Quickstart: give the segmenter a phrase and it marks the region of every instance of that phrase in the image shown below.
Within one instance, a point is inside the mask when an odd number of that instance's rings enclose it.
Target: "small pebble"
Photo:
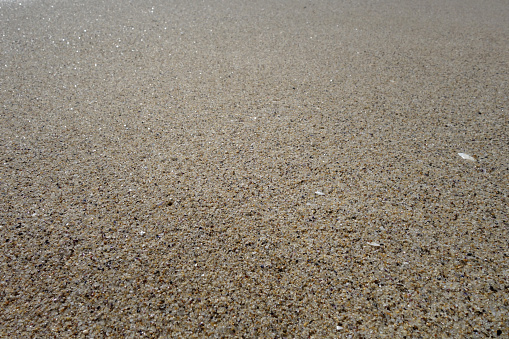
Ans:
[[[458,153],[459,156],[466,160],[472,161],[476,161],[473,157],[465,153]]]

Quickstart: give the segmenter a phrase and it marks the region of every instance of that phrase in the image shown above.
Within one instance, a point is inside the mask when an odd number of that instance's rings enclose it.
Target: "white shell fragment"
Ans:
[[[477,161],[474,158],[469,155],[465,153],[458,153],[459,156],[466,160],[475,161]]]
[[[326,194],[320,191],[316,191],[315,194],[318,195],[323,196]]]
[[[338,326],[335,328],[339,331],[343,329],[343,327],[342,326]]]
[[[369,245],[376,247],[380,247],[380,244],[376,242],[368,242],[368,246]]]

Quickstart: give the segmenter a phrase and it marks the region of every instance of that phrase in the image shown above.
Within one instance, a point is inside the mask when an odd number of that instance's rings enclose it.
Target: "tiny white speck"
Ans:
[[[465,153],[458,153],[459,156],[466,160],[475,161],[476,161],[473,157]]]

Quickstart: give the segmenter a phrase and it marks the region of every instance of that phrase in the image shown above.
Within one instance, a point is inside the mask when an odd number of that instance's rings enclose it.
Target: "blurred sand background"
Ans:
[[[509,6],[506,0],[342,1],[238,1],[123,1],[24,0],[0,2],[0,337],[263,337],[503,337],[509,335],[509,131],[508,116]],[[472,155],[475,161],[464,159],[457,153]]]

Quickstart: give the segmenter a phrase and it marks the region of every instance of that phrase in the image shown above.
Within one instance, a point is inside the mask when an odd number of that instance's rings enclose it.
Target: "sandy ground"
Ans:
[[[236,1],[124,1],[25,0],[0,2],[0,337],[83,337],[316,337],[507,337],[509,333],[509,65],[509,7],[505,0],[343,1]],[[469,154],[474,160],[465,159],[457,153]]]

